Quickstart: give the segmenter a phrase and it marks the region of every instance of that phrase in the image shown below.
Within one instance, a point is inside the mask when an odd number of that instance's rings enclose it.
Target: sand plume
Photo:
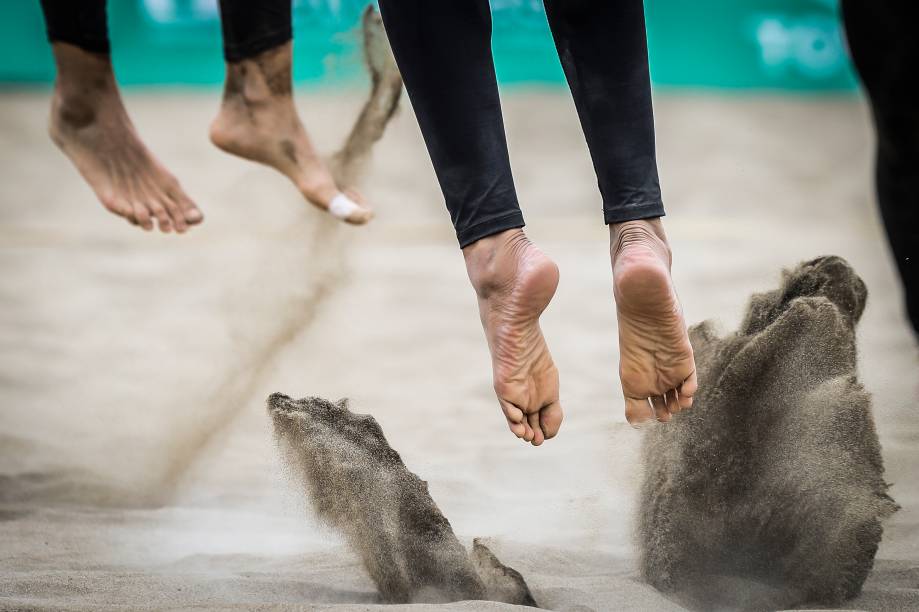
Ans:
[[[494,554],[480,539],[476,538],[473,542],[473,548],[470,554],[471,561],[477,573],[483,582],[490,601],[529,606],[534,607],[538,606],[523,577],[518,571],[502,564]]]
[[[212,405],[227,408],[217,411],[189,436],[178,443],[171,455],[175,458],[166,469],[159,488],[165,492],[155,495],[156,499],[168,498],[189,468],[214,442],[248,402],[253,390],[262,380],[275,355],[311,324],[318,306],[333,293],[345,272],[342,265],[344,242],[339,221],[327,215],[317,217],[316,226],[309,228],[310,235],[303,238],[304,252],[297,258],[306,263],[307,284],[317,287],[314,295],[289,310],[290,317],[281,317],[281,324],[253,354],[253,358],[228,376],[214,394]],[[402,81],[386,37],[379,13],[369,4],[361,16],[363,56],[371,84],[371,90],[343,145],[329,160],[331,170],[338,184],[343,188],[356,187],[367,174],[373,147],[382,137],[389,122],[397,110],[402,90]]]
[[[402,80],[385,33],[380,14],[369,4],[362,15],[361,24],[364,62],[371,79],[371,91],[343,146],[330,160],[330,165],[336,180],[341,187],[354,187],[366,172],[373,145],[382,138],[388,123],[397,110],[402,91]]]
[[[870,398],[857,380],[855,327],[866,305],[867,287],[840,257],[821,257],[785,272],[779,289],[754,295],[739,331],[720,338],[709,321],[691,329],[701,387],[692,410],[679,414],[670,425],[653,427],[644,440],[645,475],[640,503],[639,531],[642,576],[658,589],[673,593],[695,608],[785,608],[805,602],[833,604],[858,595],[873,563],[882,534],[882,521],[898,508],[887,493],[879,444],[872,417]]]
[[[374,417],[352,413],[344,400],[334,403],[318,398],[293,399],[277,393],[268,398],[268,409],[282,453],[288,465],[301,479],[312,506],[319,518],[342,533],[361,559],[384,601],[393,603],[489,600],[528,605],[536,604],[520,573],[503,565],[483,543],[476,540],[471,556],[455,536],[449,522],[429,495],[427,484],[407,469],[398,453],[390,446]]]

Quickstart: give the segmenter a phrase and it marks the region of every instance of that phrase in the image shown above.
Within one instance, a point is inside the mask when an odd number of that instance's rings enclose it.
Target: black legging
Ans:
[[[461,247],[495,233],[524,225],[511,173],[491,49],[491,16],[488,0],[379,0],[386,30],[429,152]],[[597,174],[606,224],[664,215],[655,157],[654,131],[643,5],[641,0],[544,0],[558,53],[572,93]]]
[[[877,134],[876,163],[876,185],[879,207],[904,288],[908,315],[915,332],[919,334],[919,218],[919,85],[917,69],[919,65],[919,42],[915,30],[917,11],[911,0],[843,0],[842,5],[846,32],[853,60],[869,98]]]
[[[224,55],[227,62],[237,62],[254,56],[290,41],[292,37],[291,16],[291,0],[219,0],[224,47]],[[95,53],[110,54],[110,48],[106,19],[106,0],[41,0],[49,41],[54,42],[65,42]]]

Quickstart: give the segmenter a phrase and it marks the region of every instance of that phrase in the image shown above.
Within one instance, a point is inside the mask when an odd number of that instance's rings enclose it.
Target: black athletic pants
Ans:
[[[379,0],[386,30],[444,195],[461,247],[495,233],[524,225],[511,173],[491,49],[491,16],[488,0]],[[642,0],[545,0],[544,4],[553,36],[576,106],[597,174],[606,224],[664,215],[658,179],[644,15]]]
[[[919,335],[919,36],[915,30],[919,11],[912,0],[843,0],[842,5],[845,28],[852,57],[870,101],[876,132],[876,189],[881,214],[904,288],[908,315],[915,331]]]
[[[219,0],[225,59],[229,62],[236,62],[254,56],[290,41],[292,37],[291,16],[291,0]],[[65,42],[95,53],[109,54],[110,50],[106,19],[106,0],[41,0],[50,42]]]

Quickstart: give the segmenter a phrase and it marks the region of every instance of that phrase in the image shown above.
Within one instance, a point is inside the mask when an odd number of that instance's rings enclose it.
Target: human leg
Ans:
[[[267,0],[256,2],[245,0],[220,0],[220,7],[227,75],[221,108],[210,129],[210,136],[213,143],[226,152],[273,167],[289,178],[308,201],[319,208],[329,211],[351,224],[364,224],[373,217],[371,210],[361,204],[361,198],[356,194],[343,196],[326,164],[311,142],[294,105],[291,70],[292,60],[291,0]]]
[[[696,386],[693,355],[681,309],[670,274],[671,253],[660,217],[664,215],[656,162],[653,115],[643,5],[642,0],[545,0],[546,13],[592,158],[602,198],[605,221],[610,227],[613,282],[619,323],[620,371],[628,421],[637,423],[655,416],[660,420],[669,420],[671,414],[690,406]]]
[[[49,127],[52,139],[77,168],[106,209],[147,230],[152,229],[155,220],[162,232],[184,232],[189,226],[203,221],[203,216],[172,175],[142,142],[122,102],[111,65],[106,25],[105,0],[70,1],[66,0],[41,0],[57,69]]]
[[[919,44],[912,29],[915,22],[916,10],[912,4],[901,0],[879,3],[844,0],[842,5],[845,28],[854,64],[867,92],[872,111],[876,133],[875,177],[878,203],[894,259],[903,285],[908,317],[915,332],[919,336],[919,218],[919,107],[919,87],[915,75],[915,68],[919,63]]]
[[[555,292],[559,273],[554,263],[528,240],[521,229],[524,224],[512,178],[491,51],[491,16],[487,0],[384,0],[379,3],[384,24],[438,178],[479,303],[480,315],[492,355],[494,388],[512,433],[537,445],[556,434],[563,418],[558,396],[558,374],[539,327],[539,317]]]

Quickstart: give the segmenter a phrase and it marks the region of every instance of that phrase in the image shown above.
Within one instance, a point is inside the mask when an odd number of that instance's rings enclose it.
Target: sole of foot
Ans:
[[[494,389],[510,429],[518,438],[537,446],[556,435],[564,418],[559,398],[559,376],[539,325],[539,318],[555,294],[559,279],[558,267],[528,240],[522,230],[514,229],[482,239],[463,249],[470,279],[477,293],[481,319],[492,357]]]
[[[675,414],[690,407],[697,388],[694,357],[681,307],[670,274],[671,254],[660,220],[626,222],[611,227],[611,255],[614,291],[619,326],[620,376],[625,402],[625,411],[628,422],[637,425],[655,419],[665,423]]]
[[[122,103],[108,57],[90,53],[66,43],[54,43],[53,48],[58,67],[58,78],[53,97],[48,131],[52,140],[72,162],[107,210],[146,230],[152,230],[156,224],[161,231],[182,233],[203,220],[203,215],[183,190],[173,175],[161,164],[140,139]]]

